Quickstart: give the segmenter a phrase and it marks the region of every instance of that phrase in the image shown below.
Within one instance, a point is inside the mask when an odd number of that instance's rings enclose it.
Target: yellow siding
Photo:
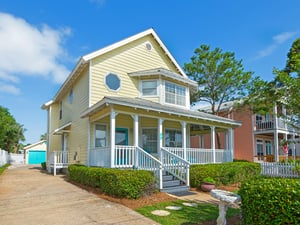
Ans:
[[[75,163],[74,156],[77,151],[77,158],[75,162],[85,164],[87,161],[88,126],[88,119],[86,118],[84,119],[80,118],[80,114],[86,109],[88,108],[88,101],[89,97],[88,92],[89,80],[88,71],[87,68],[75,83],[74,82],[73,89],[73,103],[71,104],[72,120],[71,131],[68,137],[68,151],[70,151],[70,158],[71,162]]]
[[[139,97],[138,86],[139,82],[137,78],[130,78],[128,75],[129,72],[133,72],[161,67],[172,71],[176,71],[176,69],[153,38],[147,36],[140,39],[98,57],[92,60],[91,67],[92,74],[91,81],[91,105],[93,105],[105,96]],[[121,89],[117,92],[108,90],[104,84],[105,76],[110,72],[118,75],[121,81]],[[150,41],[153,47],[151,51],[148,51],[144,45]]]
[[[56,129],[72,121],[70,131],[67,136],[67,150],[70,151],[70,159],[72,164],[76,162],[84,164],[87,162],[88,122],[88,119],[84,119],[80,118],[80,114],[86,109],[88,108],[88,102],[89,98],[88,89],[89,82],[88,73],[88,68],[81,72],[83,73],[73,84],[73,85],[66,90],[65,93],[60,100],[62,101],[63,105],[63,111],[62,118],[63,119],[59,120],[59,100],[50,107],[52,107],[51,124],[50,132],[52,132]],[[50,151],[57,151],[62,150],[62,135],[55,135],[51,134],[49,139],[50,143]],[[72,87],[73,89],[73,101],[71,104],[69,101],[69,93]],[[77,154],[77,160],[74,160],[75,151]]]
[[[50,106],[50,114],[51,114],[50,118],[49,131],[47,132],[51,133],[49,135],[49,147],[48,151],[56,151],[61,149],[61,141],[60,136],[56,135],[53,135],[52,132],[59,127],[59,104],[57,103],[55,103]]]

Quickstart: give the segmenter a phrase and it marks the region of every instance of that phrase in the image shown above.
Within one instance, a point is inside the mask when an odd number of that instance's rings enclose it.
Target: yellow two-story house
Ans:
[[[48,113],[48,168],[64,168],[69,164],[78,163],[90,166],[97,166],[115,168],[128,168],[152,170],[158,178],[160,190],[166,190],[176,182],[163,182],[163,175],[167,173],[173,176],[172,180],[179,180],[180,186],[189,187],[189,165],[195,163],[202,163],[232,161],[233,145],[233,129],[241,125],[239,122],[233,120],[196,111],[190,109],[190,94],[198,89],[197,82],[190,80],[152,28],[82,57],[80,59],[71,73],[56,94],[53,99],[42,106]],[[196,133],[210,133],[212,146],[208,149],[190,149],[190,136]],[[215,132],[225,132],[226,149],[215,149]]]

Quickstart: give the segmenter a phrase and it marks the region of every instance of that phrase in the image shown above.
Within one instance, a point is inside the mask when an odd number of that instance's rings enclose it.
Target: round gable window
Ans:
[[[105,83],[107,87],[111,90],[116,91],[119,89],[120,89],[120,84],[121,82],[119,77],[115,74],[110,73],[106,75],[105,79]]]

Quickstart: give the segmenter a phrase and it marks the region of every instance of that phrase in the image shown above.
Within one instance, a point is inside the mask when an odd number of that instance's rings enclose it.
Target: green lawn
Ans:
[[[4,166],[0,167],[0,176],[3,172],[3,171],[11,164],[5,164]]]
[[[216,220],[218,216],[219,211],[218,206],[212,204],[204,203],[199,203],[195,206],[185,206],[181,204],[187,201],[178,200],[176,201],[160,203],[154,205],[138,208],[136,211],[149,218],[163,225],[180,225],[184,224],[187,225],[198,224],[202,222],[212,220]],[[170,215],[166,216],[157,216],[150,213],[155,210],[165,210],[170,212]],[[240,214],[240,209],[229,208],[227,212],[227,216],[230,217]],[[183,208],[180,210],[169,210],[165,208],[168,206],[179,206]]]

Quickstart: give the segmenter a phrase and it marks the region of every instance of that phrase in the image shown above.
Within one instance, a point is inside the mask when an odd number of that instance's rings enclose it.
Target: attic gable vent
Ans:
[[[145,48],[149,51],[152,50],[152,46],[150,42],[147,42],[145,46],[147,47]]]

